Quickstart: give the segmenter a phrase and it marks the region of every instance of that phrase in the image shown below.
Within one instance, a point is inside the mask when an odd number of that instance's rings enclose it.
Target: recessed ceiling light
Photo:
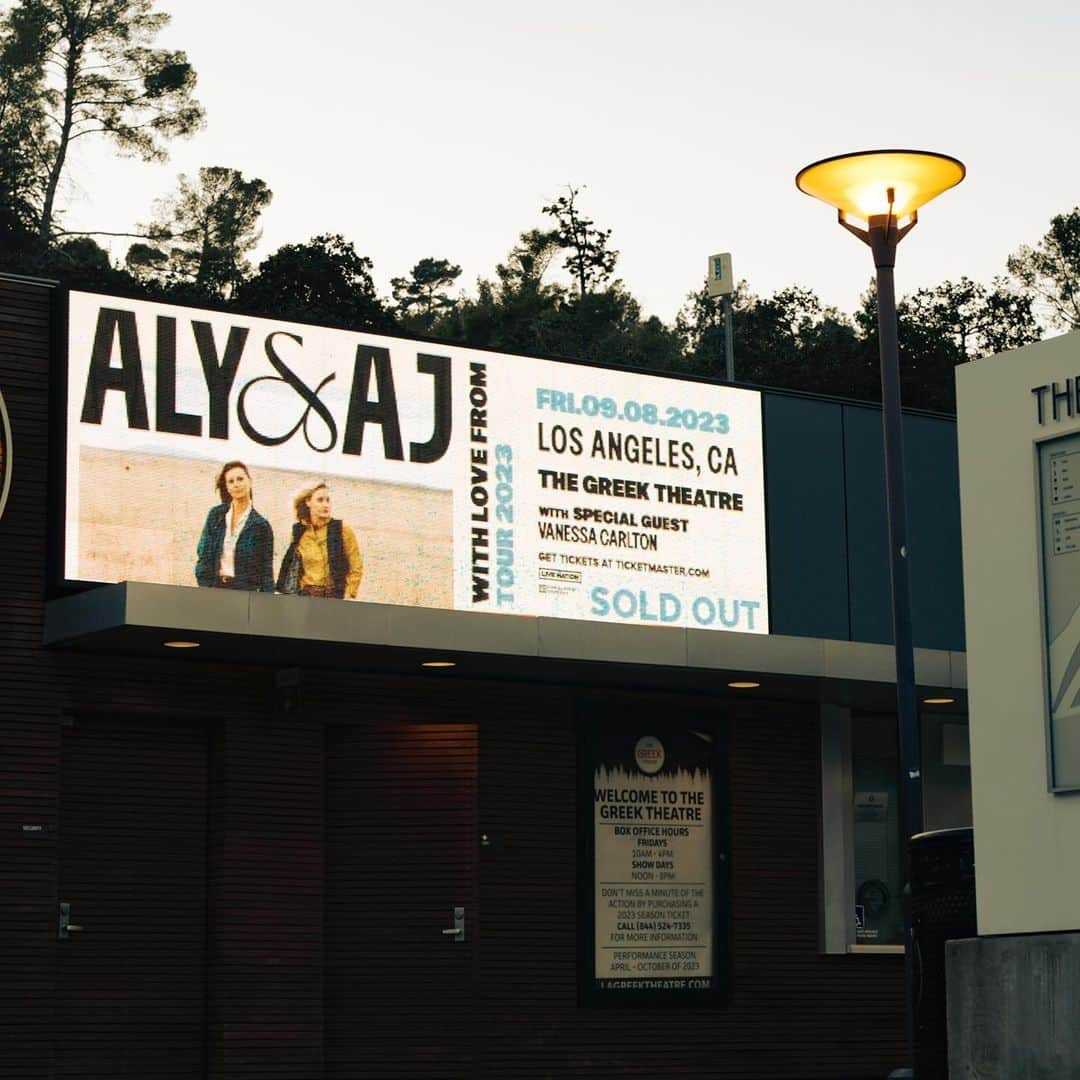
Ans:
[[[732,681],[727,684],[730,688],[741,689],[760,688],[760,682],[752,681]]]
[[[923,703],[928,705],[949,704],[955,703],[956,698],[950,697],[933,697],[923,699]]]
[[[167,641],[163,643],[165,647],[179,649],[196,648],[200,646],[199,642],[184,640],[174,640],[172,641]]]
[[[443,660],[423,661],[420,666],[427,668],[451,668],[456,666],[456,662]]]

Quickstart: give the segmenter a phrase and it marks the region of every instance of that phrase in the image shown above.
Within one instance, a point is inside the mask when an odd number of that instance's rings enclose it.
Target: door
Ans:
[[[325,1056],[327,1078],[389,1077],[457,1080],[471,1075],[474,954],[478,932],[476,873],[477,730],[474,724],[426,724],[387,720],[354,726],[329,726],[326,735]]]
[[[206,972],[207,734],[202,728],[137,719],[80,718],[63,732],[59,841],[59,892],[56,1012],[56,1076],[94,1080],[154,1077],[158,1080],[198,1080],[205,1075]]]

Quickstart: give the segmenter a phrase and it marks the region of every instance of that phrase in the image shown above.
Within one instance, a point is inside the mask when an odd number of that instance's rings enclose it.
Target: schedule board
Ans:
[[[639,717],[585,723],[580,751],[579,828],[582,841],[582,943],[579,982],[583,1003],[597,1005],[666,1004],[684,1006],[717,1004],[728,996],[728,972],[724,747],[721,732],[714,724],[664,723]]]
[[[1039,490],[1042,532],[1042,558],[1048,691],[1050,774],[1054,788],[1080,787],[1080,744],[1076,735],[1080,729],[1080,432],[1039,443]]]

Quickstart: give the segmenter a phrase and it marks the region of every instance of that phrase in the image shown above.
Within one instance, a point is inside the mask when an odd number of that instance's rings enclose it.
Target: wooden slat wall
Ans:
[[[371,718],[480,723],[480,826],[495,842],[480,852],[479,976],[475,994],[474,1075],[480,1077],[881,1077],[903,1060],[902,965],[898,957],[824,957],[817,954],[817,731],[813,709],[765,704],[742,707],[733,717],[735,1004],[726,1012],[584,1011],[575,1006],[576,829],[574,708],[581,692],[557,687],[336,675],[306,677],[303,715],[275,720],[272,671],[167,659],[88,658],[41,649],[46,489],[48,291],[0,281],[0,380],[14,428],[15,476],[0,535],[9,566],[0,586],[0,1076],[30,1080],[54,1076],[57,892],[56,837],[61,715],[74,708],[200,717],[212,730],[210,770],[208,1043],[213,1077],[307,1078],[322,1076],[323,1034],[322,725]],[[680,699],[656,695],[659,712],[680,708]],[[604,701],[620,701],[618,691],[596,691]],[[46,834],[21,832],[24,824],[45,826]]]
[[[7,506],[0,524],[0,545],[7,563],[0,591],[0,904],[0,1077],[34,1078],[52,1076],[53,993],[57,915],[55,846],[60,735],[55,696],[49,690],[41,658],[44,514],[46,509],[48,290],[0,283],[0,383],[12,425],[14,473]],[[23,833],[23,825],[42,826],[47,833]]]
[[[480,1077],[620,1077],[843,1078],[882,1077],[905,1060],[901,957],[827,957],[817,954],[817,727],[813,708],[765,703],[743,706],[732,714],[734,1004],[723,1010],[580,1010],[575,1007],[575,875],[574,704],[577,696],[564,691],[508,688],[486,694],[481,739],[481,826],[499,841],[482,859],[481,896],[484,911],[476,1075]],[[676,715],[680,701],[657,696],[657,715]],[[686,702],[687,708],[708,708],[708,702]],[[641,706],[640,695],[626,705]]]
[[[322,1075],[322,954],[323,848],[322,725],[297,718],[274,718],[269,708],[261,718],[229,720],[220,726],[214,745],[211,816],[210,899],[211,922],[210,1011],[211,1078],[303,1078]]]

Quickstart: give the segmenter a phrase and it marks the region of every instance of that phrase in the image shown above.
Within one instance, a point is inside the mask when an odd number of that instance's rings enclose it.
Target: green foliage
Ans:
[[[604,364],[613,364],[669,370],[677,366],[682,354],[677,336],[657,319],[642,320],[641,305],[617,282],[607,288],[582,295],[574,293],[558,305],[546,328],[550,351],[557,355],[572,357]]]
[[[582,189],[568,185],[567,194],[560,196],[542,209],[543,214],[555,218],[556,226],[552,235],[558,246],[568,252],[564,266],[571,274],[580,298],[607,284],[612,277],[619,252],[607,249],[612,230],[599,230],[591,219],[581,214],[576,201]]]
[[[902,399],[906,406],[955,412],[955,365],[1038,340],[1040,333],[1032,311],[1030,298],[1019,294],[999,277],[988,288],[965,277],[956,282],[947,281],[902,299],[897,306],[897,323]],[[855,318],[867,347],[865,379],[858,397],[879,400],[877,292],[871,282]]]
[[[1049,230],[1034,248],[1024,245],[1006,261],[1008,270],[1018,281],[1025,295],[1043,306],[1054,324],[1068,330],[1080,330],[1080,206],[1052,218]]]
[[[429,333],[437,320],[448,316],[456,303],[447,293],[461,273],[461,267],[443,259],[423,258],[413,267],[409,278],[398,277],[391,279],[392,294],[396,305],[396,312],[402,325],[411,330],[421,333]]]
[[[542,280],[560,246],[558,232],[533,229],[522,233],[518,242],[508,254],[506,263],[497,265],[496,274],[503,292],[528,291],[539,291],[543,288]]]
[[[910,299],[904,299],[897,304],[897,332],[902,403],[906,407],[933,409],[949,412],[955,411],[954,367],[964,359],[958,343],[936,323],[922,319],[913,311]],[[880,346],[876,287],[872,281],[863,295],[856,319],[867,347],[865,381],[861,398],[868,400],[880,400]]]
[[[182,52],[154,48],[152,42],[169,18],[152,10],[152,0],[21,0],[3,16],[2,34],[10,49],[0,52],[0,84],[20,87],[25,123],[30,127],[26,152],[32,158],[33,178],[22,185],[36,232],[44,243],[53,236],[57,193],[73,141],[98,134],[111,140],[120,152],[151,161],[165,158],[165,140],[197,131],[203,120],[203,109],[193,97],[196,75]]]
[[[46,46],[39,11],[21,8],[7,13],[0,21],[0,243],[7,250],[31,251],[44,195],[44,157],[52,149],[46,128],[46,109],[50,103],[44,80]]]
[[[559,286],[544,283],[543,277],[558,249],[557,239],[553,233],[533,229],[523,233],[503,264],[497,264],[495,282],[482,278],[478,283],[476,298],[464,298],[454,310],[435,323],[432,331],[435,335],[470,344],[518,352],[553,352],[554,326],[560,306],[566,300],[566,290]]]
[[[765,385],[783,386],[818,393],[851,396],[856,387],[861,346],[852,321],[834,309],[824,306],[812,290],[790,285],[765,300],[746,294],[734,313],[735,371],[739,379]]]
[[[371,273],[372,261],[358,254],[352,244],[339,234],[319,235],[306,243],[284,245],[262,262],[253,276],[241,284],[235,295],[235,304],[244,310],[273,317],[385,330],[394,327],[393,319],[377,296]]]
[[[690,293],[676,317],[675,330],[682,344],[684,370],[692,374],[722,378],[726,372],[725,332],[722,298],[709,296],[706,283],[699,289]],[[748,293],[745,282],[740,282],[733,299],[733,306],[744,307]]]
[[[43,248],[39,243],[36,234],[24,234],[25,246],[16,249],[0,247],[0,270],[33,277],[58,280],[72,288],[83,288],[132,294],[144,292],[141,284],[125,271],[116,269],[112,264],[108,252],[89,237],[72,237]]]
[[[273,197],[268,187],[261,179],[247,180],[235,169],[217,166],[200,168],[197,185],[181,174],[178,193],[158,204],[156,221],[144,228],[153,243],[136,243],[128,250],[126,266],[138,278],[165,287],[180,287],[189,298],[227,299],[232,296],[251,269],[245,258],[259,240],[258,219]]]
[[[907,322],[920,325],[924,331],[948,340],[956,346],[958,363],[1029,344],[1040,336],[1032,308],[1031,297],[1017,293],[1003,278],[995,278],[990,289],[963,276],[958,282],[946,281],[933,288],[921,289],[900,303],[899,308]]]
[[[842,396],[859,396],[861,360],[864,348],[853,322],[834,309],[823,306],[813,291],[793,285],[766,299],[753,295],[742,281],[733,296],[733,327],[736,380]],[[691,294],[676,320],[676,329],[683,343],[685,369],[693,373],[722,377],[725,370],[725,331],[721,300],[709,296],[705,286]]]
[[[503,264],[496,266],[496,281],[480,280],[476,299],[463,299],[451,316],[435,323],[434,333],[467,343],[509,351],[571,357],[602,363],[670,370],[680,367],[681,347],[677,334],[655,317],[643,319],[639,304],[618,281],[600,289],[601,278],[595,268],[586,272],[585,288],[570,289],[544,281],[544,274],[565,243],[560,231],[533,230],[523,233]],[[611,267],[616,253],[608,252]]]

